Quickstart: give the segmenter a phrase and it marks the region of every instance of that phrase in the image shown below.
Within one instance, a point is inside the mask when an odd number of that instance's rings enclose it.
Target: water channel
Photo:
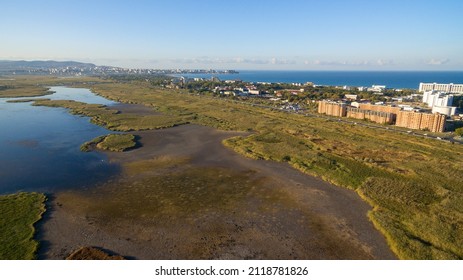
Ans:
[[[102,127],[90,123],[88,118],[70,114],[67,109],[36,106],[31,106],[32,102],[16,103],[8,103],[7,101],[22,98],[0,98],[0,194],[5,194],[23,191],[53,192],[59,190],[92,186],[96,183],[107,179],[118,172],[118,166],[109,163],[105,155],[98,152],[80,152],[80,145],[98,136],[113,133]],[[72,100],[95,104],[111,105],[117,104],[94,94],[89,89],[60,87],[51,87],[52,94],[36,98],[48,98],[54,100]]]

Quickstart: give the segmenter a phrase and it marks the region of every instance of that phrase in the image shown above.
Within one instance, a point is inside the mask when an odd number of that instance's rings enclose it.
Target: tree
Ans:
[[[455,131],[455,133],[461,137],[462,135],[463,137],[463,127],[461,128],[457,128]]]

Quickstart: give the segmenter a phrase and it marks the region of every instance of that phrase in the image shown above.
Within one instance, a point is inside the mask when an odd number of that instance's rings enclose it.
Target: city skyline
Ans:
[[[459,16],[463,2],[450,0],[442,1],[287,1],[205,1],[138,1],[134,2],[88,1],[11,1],[2,5],[3,14],[0,20],[2,43],[0,47],[0,59],[17,60],[74,60],[104,65],[138,68],[194,68],[280,70],[463,70],[463,54],[460,49],[463,42],[463,19]]]

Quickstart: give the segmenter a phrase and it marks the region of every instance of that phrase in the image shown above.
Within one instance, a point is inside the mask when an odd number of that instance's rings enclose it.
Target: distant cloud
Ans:
[[[392,60],[390,60],[378,59],[376,62],[377,65],[381,66],[385,66],[396,65],[396,63]]]
[[[425,64],[432,65],[444,65],[449,63],[451,61],[448,59],[434,59],[434,58],[430,60]]]
[[[245,58],[241,57],[229,58],[200,57],[195,58],[170,59],[165,59],[164,62],[174,63],[179,64],[253,64],[266,65],[264,64],[280,65],[297,64],[296,60],[289,59],[275,58],[276,57],[270,58]]]
[[[346,60],[338,61],[328,61],[316,60],[312,63],[309,61],[305,61],[304,64],[309,65],[314,64],[312,65],[327,66],[356,66],[371,65],[372,63],[368,61],[344,61]]]
[[[374,61],[367,60],[351,61],[344,60],[334,61],[315,60],[313,61],[305,60],[303,63],[306,65],[327,66],[355,66],[353,67],[362,66],[387,66],[396,65],[396,64],[393,60],[387,59],[378,59]]]
[[[296,64],[296,61],[295,60],[281,59],[276,58],[272,58],[270,61],[271,64],[277,65],[292,64]]]

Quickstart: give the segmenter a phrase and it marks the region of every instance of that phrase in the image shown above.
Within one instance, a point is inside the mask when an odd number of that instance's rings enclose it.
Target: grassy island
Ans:
[[[90,141],[85,143],[81,146],[81,150],[85,152],[90,151],[94,147],[99,149],[111,151],[116,152],[121,152],[126,151],[133,148],[137,146],[136,140],[134,135],[130,134],[109,134],[111,135],[101,136],[97,137]]]
[[[20,193],[0,196],[0,213],[2,213],[2,217],[0,220],[0,259],[7,260],[22,260],[35,259],[38,246],[38,242],[33,239],[35,233],[34,224],[40,219],[45,210],[45,202],[46,198],[43,194],[37,193],[26,193],[22,192]]]

